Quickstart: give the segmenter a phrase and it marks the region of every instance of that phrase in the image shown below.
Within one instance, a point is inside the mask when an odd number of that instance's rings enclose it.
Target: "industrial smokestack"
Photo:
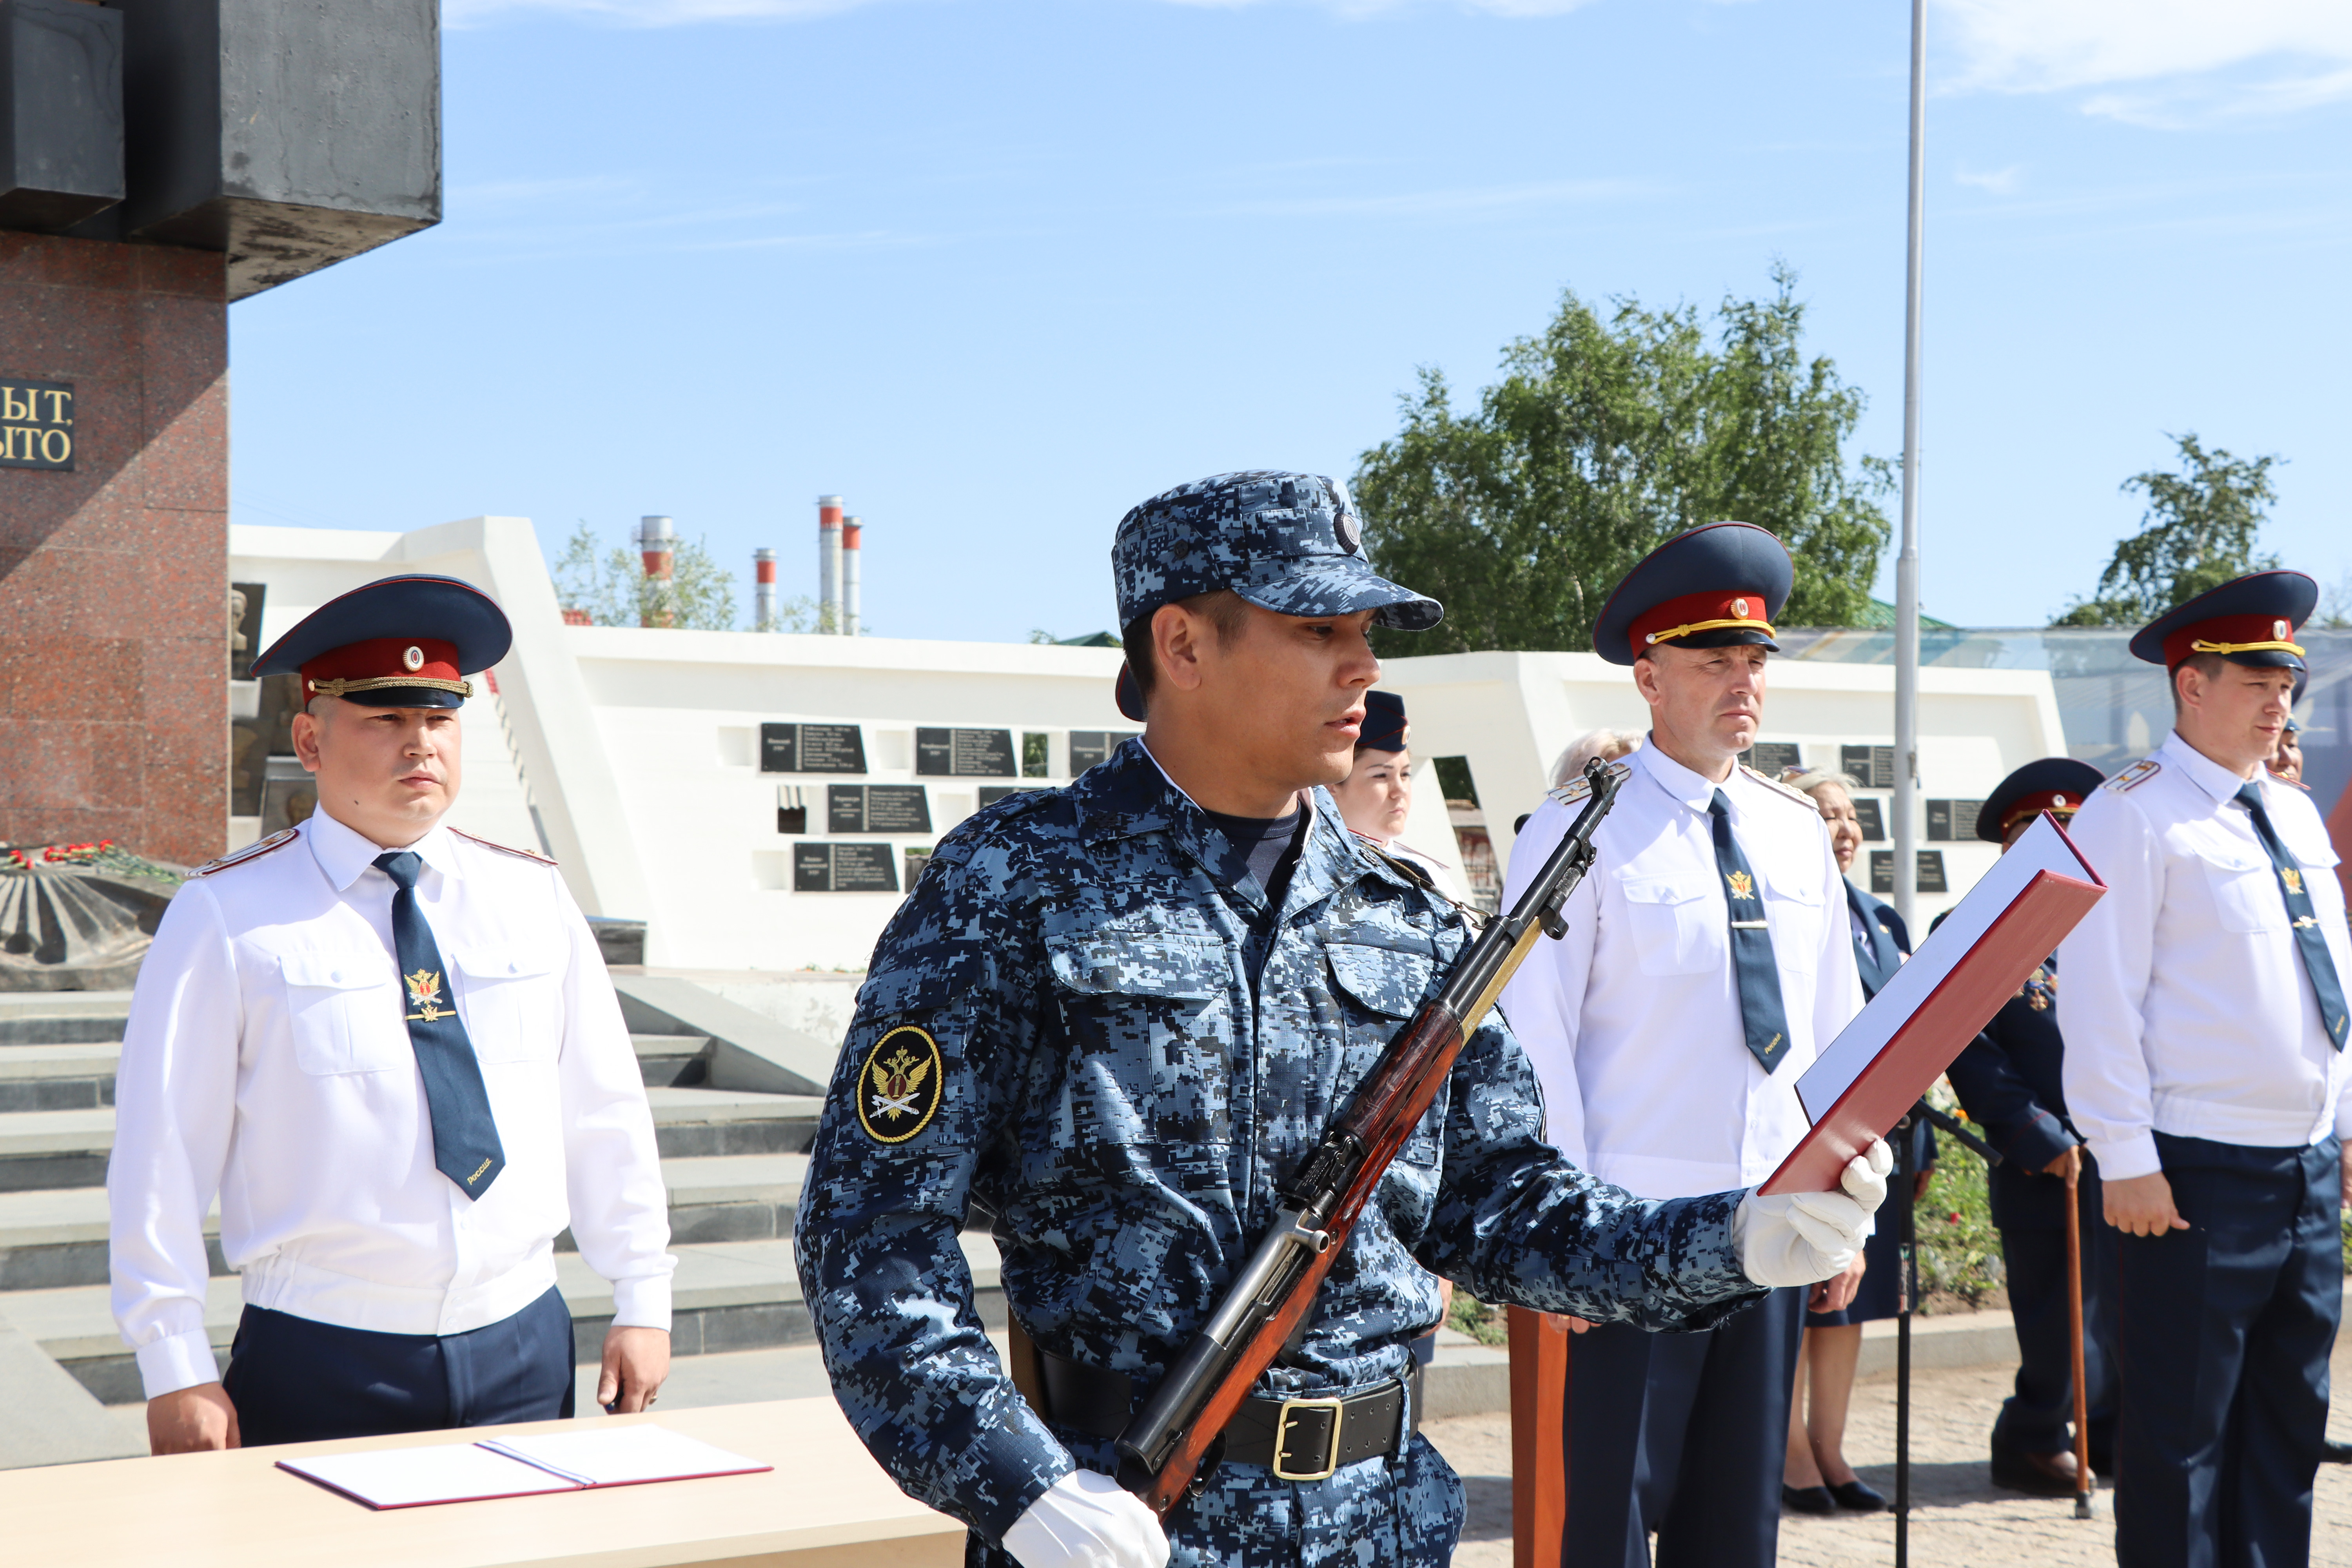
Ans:
[[[674,624],[675,613],[667,586],[673,579],[676,536],[671,517],[652,515],[641,517],[638,542],[646,577],[663,585],[644,602],[659,607],[640,610],[640,625],[646,626],[667,626]]]
[[[754,550],[754,630],[773,633],[778,627],[776,570],[776,552],[772,548],[761,547]]]
[[[842,498],[837,495],[819,496],[819,632],[836,633],[841,629],[842,596]]]
[[[848,636],[860,635],[860,576],[862,524],[860,518],[849,517],[844,520],[842,533],[842,634]]]

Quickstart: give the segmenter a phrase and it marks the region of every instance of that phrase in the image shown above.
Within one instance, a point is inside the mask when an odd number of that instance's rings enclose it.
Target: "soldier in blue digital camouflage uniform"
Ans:
[[[811,1158],[796,1235],[802,1283],[839,1401],[864,1442],[909,1494],[971,1525],[970,1563],[1039,1568],[1444,1563],[1465,1511],[1455,1476],[1420,1436],[1410,1344],[1437,1321],[1441,1275],[1487,1299],[1665,1330],[1709,1325],[1773,1286],[1813,1282],[1846,1268],[1884,1189],[1885,1147],[1850,1166],[1844,1194],[1644,1200],[1594,1181],[1546,1144],[1535,1074],[1499,1019],[1478,1030],[1332,1270],[1303,1331],[1228,1429],[1223,1461],[1165,1525],[1115,1483],[1111,1437],[1206,1317],[1273,1215],[1276,1191],[1472,934],[1463,912],[1350,835],[1323,786],[1346,776],[1377,665],[1365,638],[1370,624],[1425,629],[1442,608],[1371,572],[1344,487],[1317,476],[1253,471],[1180,486],[1128,513],[1112,552],[1129,668],[1148,730],[1066,789],[1015,795],[948,835],[877,945]],[[978,1211],[992,1216],[1006,1303],[1035,1351],[1017,1386],[988,1341],[958,1235]]]

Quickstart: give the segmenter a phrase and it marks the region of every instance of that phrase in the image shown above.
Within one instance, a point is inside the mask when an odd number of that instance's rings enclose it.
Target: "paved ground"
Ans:
[[[1987,1477],[1984,1439],[2009,1384],[2010,1371],[1991,1368],[1930,1373],[1916,1380],[1913,1437],[1915,1505],[1909,1532],[1910,1561],[1923,1568],[1992,1568],[2009,1564],[2110,1564],[2114,1562],[2111,1495],[2101,1491],[2095,1521],[2076,1521],[2071,1500],[2033,1499],[1992,1489]],[[1495,1414],[1433,1422],[1423,1428],[1465,1479],[1471,1513],[1456,1568],[1510,1568],[1509,1418]],[[1894,1521],[1885,1514],[1828,1518],[1783,1517],[1779,1562],[1790,1568],[1883,1568],[1893,1562]],[[1894,1390],[1891,1384],[1871,1384],[1856,1389],[1846,1453],[1866,1482],[1893,1494]],[[2318,1482],[2312,1560],[2316,1568],[2352,1568],[2352,1467],[2322,1466]],[[2339,1402],[2330,1430],[2338,1440],[2352,1440],[2352,1403]]]

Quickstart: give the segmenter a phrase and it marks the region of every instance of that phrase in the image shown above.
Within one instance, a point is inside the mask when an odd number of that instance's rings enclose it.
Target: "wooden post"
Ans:
[[[1551,1315],[1512,1306],[1507,1311],[1512,1445],[1514,1568],[1561,1568],[1561,1546],[1567,1502],[1567,1478],[1564,1432],[1570,1334]]]

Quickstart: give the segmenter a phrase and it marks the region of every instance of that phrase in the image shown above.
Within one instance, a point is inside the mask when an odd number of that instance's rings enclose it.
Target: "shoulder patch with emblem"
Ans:
[[[1589,779],[1580,775],[1566,784],[1548,792],[1548,797],[1563,805],[1572,805],[1584,799],[1591,793]],[[1630,773],[1630,766],[1622,760],[1611,763],[1608,770],[1610,776],[1622,778]]]
[[[1819,807],[1811,798],[1801,792],[1749,766],[1740,763],[1739,772],[1755,782],[1764,785],[1780,796],[1801,805],[1810,813],[1819,815]]]
[[[872,1141],[887,1146],[905,1143],[925,1129],[938,1111],[942,1097],[943,1062],[937,1042],[928,1031],[913,1026],[901,1026],[888,1030],[868,1053],[854,1086],[859,1124]]]
[[[453,835],[486,848],[549,867],[556,867],[558,862],[548,857],[535,852],[499,844],[452,827]]]
[[[279,831],[257,843],[214,859],[195,868],[190,874],[192,878],[208,876],[258,858],[284,847],[299,837],[297,830],[289,827]]]
[[[2103,788],[2119,793],[2129,791],[2161,771],[2161,763],[2152,757],[2140,760],[2105,782]]]

